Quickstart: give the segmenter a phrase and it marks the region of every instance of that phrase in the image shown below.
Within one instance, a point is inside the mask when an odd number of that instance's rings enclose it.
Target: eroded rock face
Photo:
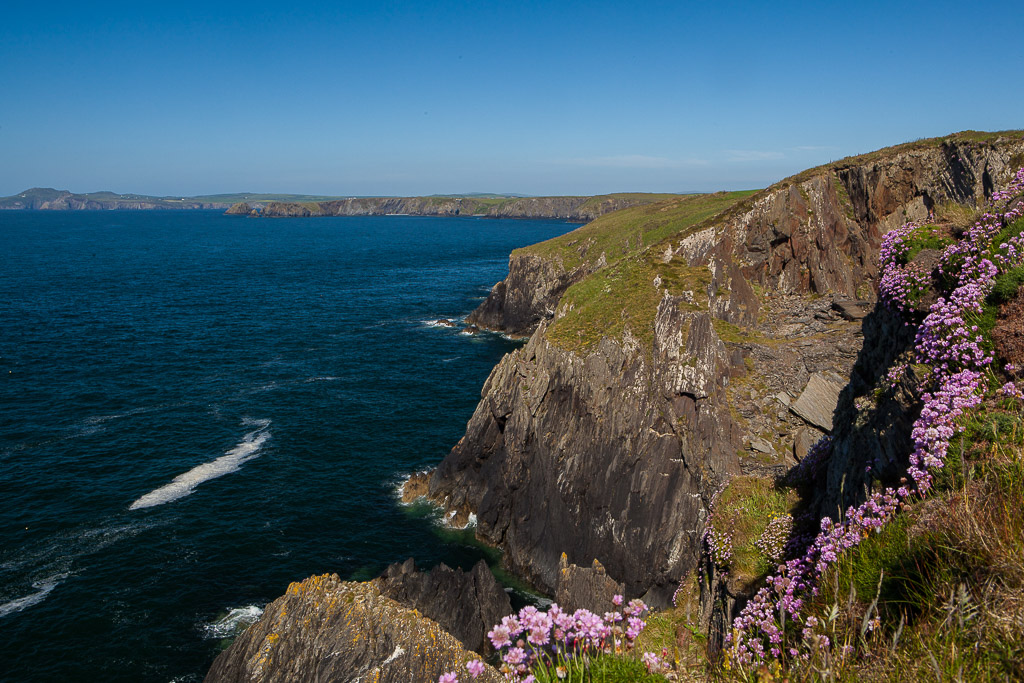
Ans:
[[[580,609],[586,609],[597,614],[614,611],[618,609],[613,600],[616,595],[621,596],[624,592],[624,586],[607,575],[603,565],[595,559],[590,567],[582,567],[568,563],[567,557],[564,553],[560,559],[558,579],[554,595],[557,603],[563,610],[570,613]]]
[[[469,573],[440,564],[428,572],[417,571],[415,561],[411,558],[404,563],[391,565],[376,582],[383,594],[406,606],[417,609],[458,639],[466,648],[483,654],[493,651],[485,634],[505,616],[513,613],[508,595],[498,583],[484,561],[478,562]]]
[[[973,204],[1009,173],[1009,159],[1024,152],[1024,141],[1003,139],[999,144],[955,142],[940,147],[884,154],[772,187],[704,228],[669,246],[663,258],[710,272],[706,309],[694,311],[693,299],[666,295],[657,307],[652,341],[642,343],[632,331],[578,353],[556,346],[546,336],[555,288],[528,291],[537,281],[554,282],[558,271],[539,262],[524,270],[543,276],[509,278],[502,301],[516,301],[514,321],[540,320],[527,346],[506,356],[491,373],[465,435],[430,478],[428,497],[463,516],[476,512],[479,538],[504,549],[507,566],[547,592],[556,591],[559,557],[583,566],[599,559],[613,580],[623,582],[628,597],[647,594],[654,606],[665,605],[681,575],[697,566],[701,534],[712,494],[731,473],[781,476],[817,430],[835,429],[847,452],[828,473],[829,505],[857,494],[864,475],[843,480],[840,463],[868,447],[879,454],[880,468],[900,446],[900,429],[870,442],[867,428],[852,438],[839,428],[853,395],[828,393],[828,403],[839,408],[834,426],[826,417],[829,405],[803,418],[791,409],[814,376],[848,378],[864,342],[860,325],[870,326],[880,238],[888,230],[949,200]],[[733,325],[727,338],[718,332],[720,320]],[[894,350],[878,347],[865,353],[886,355]]]
[[[491,373],[465,436],[430,478],[429,496],[452,510],[475,510],[479,537],[504,548],[506,564],[547,592],[556,591],[559,559],[564,551],[571,563],[585,565],[598,558],[613,579],[625,582],[628,595],[641,595],[657,585],[669,597],[681,573],[696,561],[705,502],[701,499],[708,478],[716,482],[730,472],[738,472],[738,435],[718,391],[729,375],[730,366],[706,314],[683,313],[670,298],[663,302],[661,329],[669,339],[677,340],[684,326],[705,337],[709,348],[722,351],[703,354],[703,361],[681,374],[666,358],[670,344],[652,362],[633,347],[606,340],[584,359],[546,342],[542,327],[525,347],[507,356]],[[654,382],[656,364],[671,370]]]
[[[582,267],[566,272],[561,264],[529,253],[510,256],[508,277],[494,286],[485,301],[466,318],[468,322],[483,328],[504,332],[512,336],[529,336],[543,320],[553,317],[557,303],[567,288],[587,275],[590,271]]]
[[[218,656],[204,680],[209,683],[274,681],[278,683],[306,683],[310,681],[346,683],[406,683],[410,681],[435,681],[446,671],[465,672],[465,663],[478,656],[466,650],[458,640],[433,621],[383,595],[376,582],[360,583],[342,582],[337,575],[322,575],[291,584],[286,594],[267,607],[262,617]],[[477,680],[498,683],[502,678],[492,667],[486,667],[485,673]]]

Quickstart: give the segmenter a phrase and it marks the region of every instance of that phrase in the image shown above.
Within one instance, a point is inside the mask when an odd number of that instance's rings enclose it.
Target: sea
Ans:
[[[501,357],[523,342],[488,333],[466,334],[462,320],[507,273],[509,251],[568,232],[577,225],[555,221],[394,216],[256,220],[208,211],[0,212],[0,681],[201,681],[215,656],[293,582],[323,572],[366,581],[390,564],[414,556],[422,569],[441,563],[468,568],[482,558],[495,566],[500,558],[474,542],[472,529],[451,529],[428,504],[403,506],[394,493],[403,477],[438,463],[463,434],[488,374]]]

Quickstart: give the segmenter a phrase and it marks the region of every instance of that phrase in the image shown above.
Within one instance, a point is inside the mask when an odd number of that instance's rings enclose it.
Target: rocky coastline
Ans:
[[[876,303],[881,237],[902,224],[981,204],[1024,163],[1024,139],[1018,134],[982,138],[965,135],[892,148],[800,173],[651,244],[637,241],[616,256],[584,257],[589,244],[566,241],[573,251],[519,249],[510,259],[509,273],[466,322],[530,340],[501,360],[487,380],[465,434],[434,470],[410,476],[401,493],[404,500],[427,498],[459,524],[475,516],[477,539],[502,550],[504,567],[563,604],[604,610],[615,593],[667,609],[689,580],[707,650],[714,654],[754,588],[742,572],[725,573],[701,551],[715,499],[730,480],[772,481],[785,479],[824,434],[832,436],[832,454],[810,499],[812,515],[833,518],[870,495],[870,461],[891,479],[901,472],[917,407],[898,386],[883,403],[871,399],[873,386],[911,341],[896,317]],[[206,681],[249,680],[325,680],[437,680],[438,673],[464,666],[471,650],[487,653],[480,633],[443,638],[469,624],[485,623],[507,608],[488,584],[486,566],[459,573],[442,566],[425,575],[410,561],[365,584],[346,584],[335,577],[309,579],[269,607],[262,619],[218,658]],[[355,604],[338,619],[329,606]],[[334,642],[369,644],[370,654]],[[439,611],[425,597],[432,595],[450,607]],[[289,669],[272,669],[274,660],[292,662]],[[347,658],[355,668],[341,670],[336,661]],[[406,641],[393,639],[397,623]]]

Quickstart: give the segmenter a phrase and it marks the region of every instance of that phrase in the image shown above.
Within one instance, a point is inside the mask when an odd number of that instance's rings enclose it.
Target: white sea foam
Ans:
[[[188,495],[201,483],[238,471],[242,464],[258,456],[262,446],[270,437],[269,426],[271,421],[266,419],[257,420],[245,419],[243,425],[257,427],[246,434],[240,442],[221,457],[198,466],[178,476],[169,483],[142,496],[129,506],[130,510],[151,507],[168,503]]]
[[[304,383],[309,383],[325,381],[337,381],[342,378],[335,376],[317,376],[315,377],[307,378]]]
[[[405,484],[415,475],[410,473],[401,475],[392,485],[392,492],[395,499],[400,506],[409,507],[425,499],[417,499],[411,502],[407,503],[402,499],[402,495]],[[419,474],[425,473],[425,471],[424,470],[415,474]]]
[[[255,605],[250,605],[243,607],[230,609],[226,615],[202,627],[206,638],[219,639],[232,637],[240,633],[260,618],[264,610],[260,607]]]
[[[475,528],[478,522],[476,514],[472,512],[468,514],[465,524],[460,525],[455,522],[456,511],[452,510],[447,513],[440,516],[437,523],[442,527],[455,530],[462,530]]]
[[[0,618],[12,613],[18,612],[41,602],[47,597],[49,593],[67,577],[67,573],[54,575],[33,583],[32,587],[36,589],[36,592],[0,605]]]
[[[141,407],[129,410],[121,413],[117,413],[106,415],[98,415],[84,419],[87,424],[101,424],[109,421],[151,412],[164,406],[158,406],[156,407]]]

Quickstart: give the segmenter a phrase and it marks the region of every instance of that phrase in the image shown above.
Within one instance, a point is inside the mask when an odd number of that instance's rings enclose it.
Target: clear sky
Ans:
[[[474,2],[194,3],[8,2],[0,20],[0,196],[35,186],[170,195],[246,191],[346,195],[511,192],[534,194],[590,194],[617,191],[695,191],[760,187],[810,166],[900,142],[963,130],[1024,128],[1024,4],[1013,2],[600,2]]]

